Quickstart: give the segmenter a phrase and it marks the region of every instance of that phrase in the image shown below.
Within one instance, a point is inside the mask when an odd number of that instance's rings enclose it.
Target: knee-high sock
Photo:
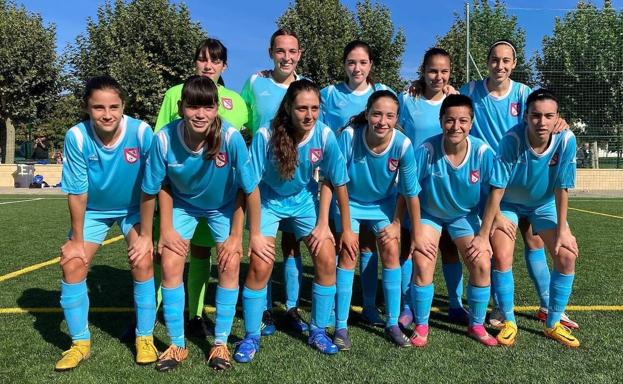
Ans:
[[[563,274],[554,269],[551,277],[550,288],[550,299],[548,309],[548,314],[546,324],[547,328],[552,328],[555,323],[560,321],[562,314],[567,306],[572,289],[575,274]]]
[[[334,300],[336,293],[336,285],[324,286],[314,282],[312,290],[311,330],[320,329],[324,330],[328,325],[329,316],[334,304]]]
[[[183,316],[185,300],[185,295],[183,282],[176,287],[170,288],[162,287],[163,305],[164,317],[168,335],[169,335],[172,344],[178,347],[185,347],[184,328],[184,321]]]
[[[412,259],[410,258],[405,260],[401,260],[401,283],[402,305],[402,309],[404,310],[410,308],[411,297],[410,290],[411,281],[413,269]]]
[[[503,271],[493,270],[493,282],[499,303],[500,310],[504,313],[505,320],[509,321],[516,322],[514,314],[514,280],[512,270],[511,268],[507,271]]]
[[[230,334],[236,310],[236,305],[238,297],[239,289],[237,288],[232,289],[224,288],[219,285],[216,290],[216,308],[215,331],[215,344],[226,344]]]
[[[335,329],[338,330],[347,328],[347,324],[352,296],[352,292],[354,277],[354,270],[348,270],[337,267],[336,278],[336,288],[337,292],[336,297],[336,309],[335,313],[336,321]]]
[[[156,303],[154,277],[141,282],[137,281],[134,281],[134,303],[137,323],[135,331],[136,336],[148,336],[152,335],[156,317]]]
[[[272,275],[268,280],[267,284],[266,289],[267,287],[264,308],[264,310],[267,310],[272,311],[273,307],[272,294]]]
[[[211,264],[210,262],[210,258],[204,259],[196,258],[191,255],[190,259],[187,284],[188,296],[188,318],[201,317],[203,313],[206,287],[209,281]]]
[[[377,281],[378,279],[378,254],[375,252],[361,252],[359,261],[360,271],[360,281],[362,290],[363,308],[376,308]]]
[[[484,324],[490,295],[490,286],[478,287],[468,284],[467,290],[467,294],[470,317],[469,321],[471,326]]]
[[[302,272],[302,260],[300,255],[296,255],[292,257],[286,257],[284,263],[284,283],[286,290],[286,309],[288,310],[298,306],[298,303],[303,273]]]
[[[61,279],[61,296],[60,303],[63,310],[69,333],[73,341],[90,339],[90,333],[88,326],[89,299],[87,290],[86,279],[82,281],[74,284],[67,283]]]
[[[401,287],[401,267],[390,269],[384,268],[382,272],[382,282],[385,302],[386,316],[386,327],[390,327],[398,324],[398,318],[400,311]]]
[[[545,251],[543,248],[537,249],[530,249],[524,248],[524,254],[529,275],[533,282],[539,298],[540,306],[544,308],[548,307],[550,294],[550,271],[547,262]]]
[[[462,264],[459,262],[456,263],[446,264],[441,265],[447,289],[450,308],[459,308],[463,307],[462,303],[463,287],[463,283]]]
[[[242,297],[244,322],[246,337],[260,338],[262,315],[266,304],[267,286],[259,290],[254,290],[243,286]]]
[[[416,325],[428,325],[434,294],[434,284],[430,284],[425,286],[419,286],[412,282],[410,290],[411,294],[412,304],[414,312],[414,320]]]
[[[161,305],[162,301],[162,292],[161,288],[162,276],[162,269],[161,265],[154,262],[153,264],[154,276],[154,282],[156,289],[156,312],[157,312]]]

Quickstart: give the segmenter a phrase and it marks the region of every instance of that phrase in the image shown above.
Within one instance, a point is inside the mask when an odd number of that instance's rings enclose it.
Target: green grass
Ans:
[[[204,362],[210,342],[189,339],[190,357],[178,371],[162,375],[150,367],[139,367],[133,364],[133,347],[119,342],[119,336],[132,319],[133,313],[91,313],[90,321],[93,340],[92,357],[74,371],[61,374],[52,371],[53,364],[70,342],[61,313],[0,314],[0,382],[117,383],[170,382],[174,380],[185,383],[218,381],[224,383],[354,382],[358,383],[437,382],[577,382],[608,383],[619,380],[623,357],[623,342],[619,330],[623,328],[621,312],[570,312],[571,316],[581,324],[581,330],[575,333],[583,343],[579,350],[568,350],[543,337],[541,324],[531,318],[531,313],[520,313],[518,319],[520,332],[517,344],[511,348],[486,349],[464,335],[464,328],[449,323],[443,310],[446,305],[445,287],[439,272],[435,279],[437,290],[434,305],[441,307],[443,312],[433,314],[429,347],[420,350],[395,348],[382,337],[382,331],[358,325],[354,320],[351,329],[353,350],[331,357],[323,356],[308,347],[304,338],[280,332],[262,340],[262,349],[252,364],[234,364],[232,371],[213,373]],[[623,248],[622,231],[623,220],[570,210],[569,222],[581,248],[571,305],[623,305],[620,295]],[[3,229],[0,239],[0,276],[57,256],[69,224],[66,201],[47,197],[43,200],[0,205],[0,219]],[[119,241],[102,248],[95,257],[89,276],[90,301],[93,307],[132,307],[131,279],[127,265],[124,241]],[[59,307],[59,266],[52,265],[0,283],[0,308],[27,307]],[[537,305],[537,298],[527,276],[521,245],[517,245],[515,267],[517,305]],[[570,207],[623,217],[623,199],[605,200],[573,199]],[[312,272],[309,257],[305,253],[305,277],[302,291],[304,307],[308,307]],[[275,268],[274,299],[281,301],[281,262]],[[244,334],[240,312],[235,321],[231,341],[235,342]],[[164,327],[159,323],[155,332],[158,345],[162,350],[168,341]],[[29,199],[24,196],[0,196],[0,202]],[[357,278],[352,304],[361,304]],[[214,287],[211,283],[207,303],[213,304]],[[119,231],[115,228],[108,237],[118,236]],[[379,285],[378,303],[382,303],[382,292]],[[242,276],[246,274],[247,260],[243,263]],[[308,308],[302,314],[309,319]]]

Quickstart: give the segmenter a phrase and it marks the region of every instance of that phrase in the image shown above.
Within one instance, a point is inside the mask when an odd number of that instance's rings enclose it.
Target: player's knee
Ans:
[[[256,256],[251,263],[250,268],[252,274],[257,280],[262,281],[268,279],[272,271],[273,265],[272,261],[268,262],[261,260]]]
[[[144,257],[135,264],[134,267],[138,272],[144,273],[148,273],[152,271],[153,269],[153,265],[152,260],[146,257]]]
[[[563,248],[559,251],[558,256],[558,263],[561,269],[560,273],[572,273],[575,271],[575,267],[577,256],[568,250]]]
[[[487,257],[477,257],[474,261],[470,262],[471,272],[477,276],[489,276],[491,267],[491,260]]]
[[[85,278],[87,273],[87,267],[84,263],[82,259],[76,258],[70,260],[66,263],[61,266],[63,277],[65,281],[69,281],[74,282]]]

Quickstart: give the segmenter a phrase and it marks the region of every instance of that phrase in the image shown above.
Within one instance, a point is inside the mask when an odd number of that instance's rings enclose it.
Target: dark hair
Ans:
[[[226,66],[227,62],[227,49],[219,40],[211,38],[207,38],[198,46],[195,52],[194,61],[198,61],[200,58],[204,58],[208,57],[212,60],[221,60]],[[218,84],[223,86],[225,85],[222,77],[219,77]]]
[[[414,87],[414,96],[417,97],[423,95],[426,89],[425,75],[426,71],[426,66],[430,64],[431,59],[435,56],[440,56],[447,57],[449,62],[451,61],[449,53],[445,50],[438,47],[434,47],[430,48],[425,52],[422,63],[419,69],[420,77],[416,81],[416,87]]]
[[[317,95],[320,101],[320,93],[318,88],[315,83],[307,79],[302,79],[292,82],[289,86],[285,95],[280,104],[272,123],[272,131],[271,144],[275,157],[277,167],[282,179],[289,180],[293,178],[298,162],[298,143],[295,129],[292,123],[292,110],[294,101],[299,94],[306,91],[312,92]]]
[[[513,53],[513,59],[516,59],[517,54],[516,53],[516,49],[514,45],[511,41],[503,39],[494,42],[490,47],[487,54],[487,62],[489,61],[493,50],[496,46],[501,45],[506,45],[510,47]]]
[[[533,91],[528,97],[526,103],[526,112],[532,104],[537,101],[547,100],[551,100],[555,101],[558,109],[559,102],[557,97],[552,91],[545,89],[541,88]]]
[[[470,108],[470,116],[473,120],[474,116],[474,110],[473,103],[470,97],[465,95],[458,94],[448,95],[441,104],[439,118],[442,119],[447,110],[452,107],[460,107],[462,106]]]
[[[196,75],[193,75],[184,82],[181,95],[181,100],[182,105],[191,106],[218,106],[218,91],[216,86],[213,81],[209,78]],[[207,147],[205,159],[213,159],[218,153],[220,149],[221,139],[221,129],[222,123],[220,117],[216,116],[214,122],[208,127],[205,139]]]
[[[396,95],[392,92],[388,90],[379,90],[372,93],[368,99],[365,110],[354,116],[350,120],[348,125],[352,125],[354,127],[367,126],[367,115],[371,108],[374,103],[381,98],[385,97],[392,99],[399,107],[399,101]]]
[[[285,28],[280,28],[274,32],[271,36],[270,41],[270,48],[273,49],[276,38],[280,36],[290,36],[294,37],[297,41],[297,43],[299,42],[299,38],[295,32]]]
[[[112,77],[108,75],[100,75],[102,76],[97,76],[90,79],[86,82],[83,97],[83,101],[85,107],[88,103],[89,99],[96,90],[111,90],[117,93],[124,104],[127,97],[125,92],[117,81]]]
[[[357,48],[361,48],[366,52],[371,63],[375,62],[374,61],[372,50],[370,46],[367,42],[360,40],[353,40],[347,44],[344,48],[342,58],[342,62],[345,63],[348,55],[350,54],[350,52]],[[371,74],[371,70],[367,75],[366,82],[372,85],[373,81]],[[348,83],[349,78],[345,78],[345,82]]]

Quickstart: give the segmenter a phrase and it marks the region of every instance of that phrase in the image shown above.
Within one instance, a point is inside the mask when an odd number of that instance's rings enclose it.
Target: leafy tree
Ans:
[[[322,87],[332,83],[344,80],[342,56],[344,46],[354,39],[365,40],[371,47],[376,60],[373,74],[375,81],[382,82],[396,89],[401,89],[403,85],[399,72],[405,47],[405,35],[401,30],[395,32],[388,7],[372,3],[368,0],[358,2],[356,14],[349,10],[337,0],[296,0],[277,21],[278,25],[297,32],[301,46],[304,50],[299,66],[301,72],[315,81]]]
[[[518,81],[530,84],[531,76],[530,68],[525,59],[525,32],[518,25],[516,17],[508,15],[505,4],[500,0],[495,0],[492,6],[487,0],[474,0],[470,12],[470,53],[473,58],[473,63],[470,59],[470,75],[468,80],[466,73],[466,25],[465,14],[455,13],[455,19],[449,31],[443,36],[438,36],[436,45],[448,51],[451,57],[452,67],[451,83],[457,87],[475,79],[485,78],[488,72],[486,62],[488,50],[491,44],[497,40],[504,39],[511,41],[517,50],[517,66],[513,73],[513,78]]]
[[[57,61],[55,49],[55,25],[45,26],[40,15],[30,13],[22,6],[18,7],[10,1],[0,0],[0,125],[3,129],[4,148],[3,153],[6,163],[14,163],[15,141],[15,124],[32,121],[49,109],[58,92],[58,82],[60,69]]]
[[[167,88],[178,83],[193,73],[192,56],[197,46],[206,36],[199,23],[191,21],[187,7],[183,4],[169,4],[169,0],[114,0],[114,2],[108,1],[98,9],[96,20],[87,19],[87,34],[79,36],[69,53],[71,70],[75,82],[74,89],[78,90],[81,84],[91,77],[102,74],[108,74],[117,79],[128,93],[125,112],[151,122],[155,122],[162,97]]]

